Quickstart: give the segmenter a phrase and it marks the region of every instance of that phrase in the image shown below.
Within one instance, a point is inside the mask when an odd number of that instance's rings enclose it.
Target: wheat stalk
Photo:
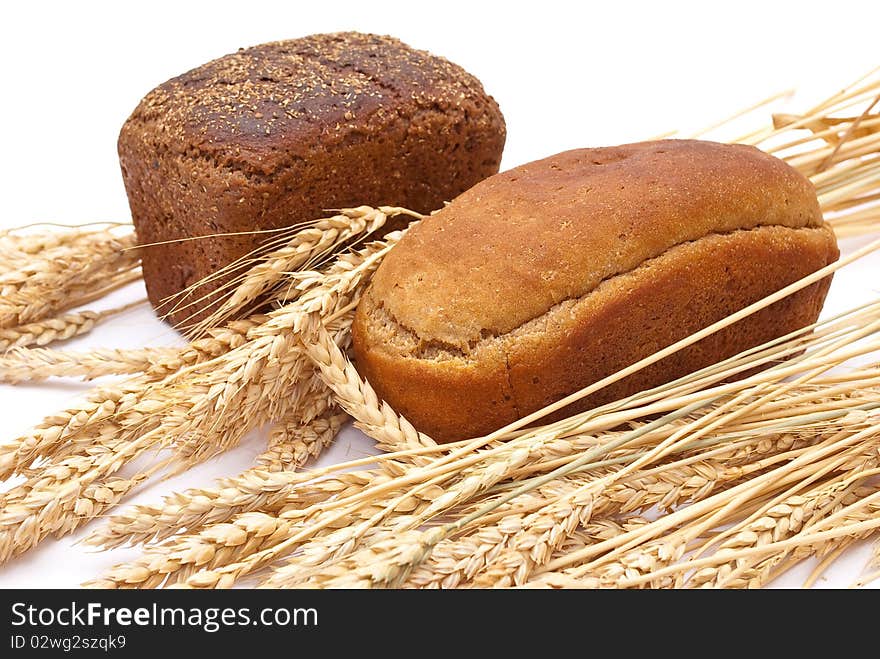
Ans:
[[[308,551],[310,561],[318,563],[329,559],[338,554],[341,548],[352,547],[358,538],[366,535],[376,521],[386,515],[389,509],[393,509],[405,496],[396,499],[384,507],[380,505],[375,519],[367,519],[367,523],[339,531],[334,537],[325,539],[326,546],[319,541],[317,547],[304,546]],[[458,487],[453,489],[442,495],[430,506],[421,510],[418,516],[411,516],[405,522],[405,526],[396,525],[391,532],[396,533],[402,529],[414,527],[435,512],[453,505],[458,497],[472,496],[478,488]],[[276,557],[292,550],[292,545],[288,544],[277,548],[274,552],[269,552],[267,556]],[[499,478],[505,472],[501,464],[495,464],[494,478]],[[421,493],[417,489],[406,493],[415,497]],[[301,542],[305,539],[306,533],[304,530],[296,540]],[[239,567],[239,576],[247,571],[243,567]],[[251,570],[259,561],[246,569]],[[486,473],[494,473],[491,467]],[[286,579],[289,583],[293,579]]]
[[[505,521],[509,533],[502,535],[494,553],[498,557],[479,570],[477,585],[501,587],[526,584],[534,568],[547,562],[579,527],[597,517],[602,518],[644,510],[654,506],[668,511],[685,502],[696,502],[763,471],[772,465],[799,453],[790,449],[796,444],[810,444],[815,439],[809,434],[802,438],[786,435],[781,436],[768,447],[764,438],[763,453],[771,455],[746,465],[729,466],[726,457],[730,452],[728,448],[714,450],[721,453],[720,458],[702,454],[657,467],[621,480],[600,493],[591,492],[589,487],[582,487],[563,498],[548,502],[540,509],[529,515],[521,515],[516,524]]]
[[[388,476],[369,472],[352,473],[347,470],[357,469],[375,461],[381,463],[408,457],[402,452],[350,461],[305,475],[275,475],[264,480],[258,472],[249,473],[247,478],[222,480],[216,489],[200,489],[184,494],[176,494],[161,507],[142,506],[134,508],[135,516],[121,515],[118,519],[110,519],[106,528],[95,531],[96,540],[105,529],[114,540],[109,546],[115,546],[122,542],[141,542],[140,534],[165,536],[181,528],[196,525],[195,519],[209,508],[216,514],[227,509],[231,510],[230,516],[244,510],[277,508],[285,504],[306,506],[314,503],[316,496],[323,498],[364,491],[364,485],[374,480],[378,486],[388,482]],[[558,465],[559,456],[577,455],[597,444],[595,436],[578,434],[568,438],[560,438],[543,446],[534,468],[540,470],[539,463],[547,463],[551,469]],[[729,459],[733,465],[747,460],[753,455],[763,455],[773,445],[769,439],[732,448]],[[853,407],[863,402],[863,398],[853,395],[852,389],[858,389],[860,383],[856,382],[850,386],[843,386],[838,383],[828,392],[840,396],[840,401],[825,401],[824,408],[836,409],[839,402]],[[795,396],[779,403],[781,407],[792,408],[799,404]],[[445,451],[445,446],[417,450],[423,454]],[[242,502],[247,502],[247,508],[235,508]],[[654,441],[651,434],[645,434],[644,439]],[[281,489],[287,492],[285,497],[278,496]]]
[[[814,555],[822,555],[843,542],[870,535],[876,531],[880,524],[877,514],[880,509],[880,495],[875,486],[855,489],[820,513],[826,515],[798,533],[777,539],[764,537],[756,543],[751,536],[746,536],[742,545],[726,547],[721,554],[690,560],[685,570],[694,570],[696,575],[705,576],[708,571],[707,565],[721,564],[732,561],[738,564],[736,570],[726,576],[722,583],[726,587],[759,587],[789,567],[792,563]],[[647,576],[669,578],[682,571],[683,566],[673,565],[657,570],[652,574],[623,580],[621,586],[639,585]],[[786,559],[791,559],[787,566]]]
[[[795,454],[815,441],[811,433],[800,435],[757,436],[750,439],[697,450],[692,455],[634,474],[616,483],[599,496],[584,502],[585,519],[592,517],[594,523],[604,522],[615,516],[648,509],[654,506],[668,510],[685,502],[700,501],[708,496]],[[527,497],[535,499],[526,506],[518,505],[519,510],[495,514],[499,521],[492,523],[485,517],[473,533],[440,543],[425,565],[416,570],[412,578],[423,586],[462,584],[504,562],[499,558],[513,539],[520,539],[519,549],[532,548],[543,553],[554,543],[542,542],[536,530],[543,526],[533,526],[526,520],[529,513],[541,509],[581,490],[584,483],[580,481],[570,484],[568,490],[550,489],[554,496],[532,497],[527,493],[513,501]],[[442,567],[450,563],[449,556],[468,556],[467,566],[452,570]],[[519,563],[517,559],[497,576],[510,576],[513,582],[520,583],[516,575]],[[558,538],[559,547],[565,546],[578,528]],[[503,580],[486,576],[480,582],[501,585]],[[549,485],[560,483],[571,477],[553,480]]]
[[[522,524],[529,529],[526,543],[514,541],[511,548],[499,556],[496,567],[490,566],[480,582],[485,586],[492,583],[506,585],[511,584],[511,579],[520,584],[526,582],[534,567],[543,563],[554,549],[581,523],[592,513],[594,490],[608,487],[608,478],[585,487],[583,491],[571,495],[566,501],[556,504],[534,514]],[[729,423],[730,418],[759,407],[760,403],[767,400],[778,400],[779,395],[823,370],[824,366],[817,370],[806,374],[794,382],[778,387],[754,401],[737,407],[737,403],[753,397],[754,393],[746,391],[701,417],[698,422],[703,428],[695,429],[693,423],[682,428],[659,444],[657,448],[638,459],[613,477],[618,480],[624,474],[663,456],[674,449],[676,440],[692,442],[720,423],[717,419],[708,425],[704,423],[727,407],[736,407],[736,411],[726,415],[725,421]],[[668,561],[680,558],[685,542],[675,546],[659,545],[653,548]],[[535,529],[543,532],[544,539],[535,543],[532,538]],[[823,355],[833,350],[833,346],[817,351],[817,355]]]
[[[148,433],[137,441],[129,442],[104,439],[101,451],[89,456],[71,456],[41,469],[39,474],[30,477],[23,483],[4,493],[0,513],[0,563],[33,547],[50,533],[61,535],[68,533],[93,516],[101,513],[166,464],[160,463],[132,478],[113,478],[113,474],[128,460],[141,454],[151,445],[152,438]],[[98,497],[95,493],[108,493],[108,488],[112,495]]]
[[[307,543],[302,546],[304,557],[293,559],[287,567],[277,573],[268,583],[272,585],[290,585],[296,583],[297,575],[308,574],[308,568],[330,561],[339,554],[356,545],[356,541],[367,534],[378,520],[387,514],[387,510],[398,505],[399,498],[384,506],[377,506],[378,510],[374,518],[360,524],[339,530],[333,536],[317,542]],[[432,517],[436,513],[445,510],[485,489],[508,473],[507,465],[503,461],[487,462],[488,466],[476,471],[472,477],[467,470],[461,471],[461,483],[449,486],[427,506],[422,507],[418,512],[413,512],[404,520],[399,518],[397,523],[385,529],[384,534],[389,538],[403,530],[414,528]],[[421,494],[417,489],[410,492],[413,497]],[[380,534],[373,532],[371,540],[377,538]],[[479,479],[491,476],[489,482]]]
[[[623,476],[627,469],[614,474],[614,480],[597,478],[565,497],[548,503],[544,508],[520,519],[514,526],[507,519],[508,528],[517,528],[516,535],[503,536],[502,542],[494,551],[497,561],[488,565],[477,581],[482,585],[502,586],[526,583],[533,568],[544,563],[578,526],[593,516],[619,514],[655,506],[669,510],[685,501],[698,501],[718,490],[756,473],[781,460],[806,449],[791,450],[793,446],[813,443],[813,431],[803,429],[800,435],[780,435],[773,439],[763,434],[741,446],[735,441],[732,446],[721,444],[709,450],[685,451],[686,457],[642,472],[634,471],[628,476]],[[627,455],[633,470],[651,451]]]
[[[68,224],[53,222],[36,222],[11,228],[0,230],[0,248],[7,249],[33,254],[58,245],[74,242],[91,242],[96,234],[102,234],[122,228],[126,231],[131,231],[133,227],[132,222],[96,221],[76,224]]]
[[[131,398],[147,380],[144,376],[110,387],[102,387],[97,389],[83,402],[53,415],[47,417],[27,434],[0,445],[0,478],[7,478],[25,469],[37,458],[58,453],[71,448],[71,444],[79,437],[80,430],[84,428],[95,428],[100,430],[115,417],[118,407],[130,402]],[[95,436],[90,435],[83,441],[88,445],[100,443]]]
[[[458,520],[455,523],[449,524],[439,531],[435,530],[431,532],[432,541],[438,538],[442,539],[451,532],[478,517],[482,510],[472,515]],[[417,545],[427,552],[429,552],[429,545],[427,541],[419,540]],[[423,558],[421,550],[420,552],[403,553],[406,555]],[[514,495],[528,491],[528,488],[520,487],[515,491]],[[400,554],[390,555],[389,553],[386,557],[392,560],[399,560]],[[364,560],[370,554],[363,554],[358,560]],[[383,555],[379,553],[376,557],[381,560]],[[397,565],[397,568],[403,568],[403,566]],[[364,566],[364,570],[367,570],[367,566]]]
[[[371,555],[377,558],[386,556],[393,561],[399,561],[401,556],[420,557],[424,558],[430,551],[430,543],[422,540],[416,540],[419,549],[408,552],[374,552],[373,554],[365,553],[360,556],[358,560],[362,560]],[[489,510],[498,503],[477,511],[471,515],[447,525],[439,531],[430,530],[430,539],[439,541],[465,524]],[[545,477],[547,479],[566,473],[570,473],[573,468],[587,464],[599,454],[599,450],[594,450],[587,453],[568,465],[560,468]],[[645,430],[653,425],[661,425],[668,422],[669,418],[665,418],[659,421],[648,424],[645,428],[629,433],[623,438],[616,442],[617,446],[622,445],[631,438],[643,434]],[[702,402],[693,407],[687,407],[682,411],[676,412],[672,416],[679,416],[693,411],[706,404]],[[517,489],[510,498],[522,493],[535,485],[528,485]],[[401,565],[396,565],[394,574],[401,574],[406,571]],[[361,528],[357,531],[362,534],[365,530]],[[607,446],[602,449],[606,451],[611,447]],[[447,501],[456,501],[453,497]]]
[[[803,114],[774,114],[770,125],[734,140],[755,145],[784,160],[810,178],[815,185],[823,214],[839,236],[849,236],[875,232],[880,224],[880,161],[877,154],[880,149],[880,114],[876,111],[880,96],[880,81],[872,74],[847,87]],[[832,116],[860,107],[861,112],[844,116]]]
[[[294,461],[283,464],[285,470],[278,470],[273,447],[257,459],[258,466],[232,478],[222,479],[216,488],[199,488],[169,495],[160,506],[135,506],[108,519],[105,525],[95,530],[84,542],[96,546],[113,547],[128,543],[136,544],[164,539],[184,529],[191,531],[213,524],[225,522],[242,513],[257,511],[274,512],[298,502],[307,505],[339,494],[346,489],[358,490],[370,479],[366,472],[354,472],[340,475],[337,479],[326,479],[315,487],[303,492],[302,485],[316,477],[312,474],[294,473],[290,470],[300,465],[296,461],[311,458],[333,438],[347,418],[329,407],[324,414],[312,413],[314,418],[305,425],[299,421],[290,450]]]
[[[109,419],[123,415],[118,406],[123,403],[128,405],[150,385],[161,381],[170,374],[177,373],[186,367],[214,358],[244,343],[247,331],[264,321],[266,317],[256,316],[249,319],[230,323],[227,327],[213,330],[209,336],[194,342],[175,355],[169,354],[151,364],[147,374],[111,387],[101,387],[92,392],[85,401],[60,413],[47,417],[29,434],[0,444],[0,478],[7,478],[40,456],[62,456],[71,453],[74,446],[89,445],[96,439],[88,433],[92,430],[100,431],[103,423]]]
[[[94,531],[84,542],[89,545],[110,548],[130,543],[136,544],[163,540],[185,529],[196,530],[232,519],[238,514],[256,511],[278,511],[288,504],[291,486],[304,483],[314,478],[309,474],[286,472],[275,472],[253,469],[231,478],[221,479],[216,488],[197,488],[166,496],[160,506],[139,505],[130,507],[108,519],[106,524]],[[368,482],[369,474],[346,474],[336,487],[329,487],[319,493],[318,497],[327,498],[348,487],[359,488]]]

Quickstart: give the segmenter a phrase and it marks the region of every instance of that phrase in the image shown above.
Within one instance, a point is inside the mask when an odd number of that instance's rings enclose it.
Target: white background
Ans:
[[[569,148],[606,145],[648,138],[673,129],[695,130],[778,91],[796,86],[801,93],[790,107],[803,108],[878,65],[877,33],[880,17],[879,3],[735,2],[730,3],[632,2],[385,2],[167,2],[154,0],[136,3],[5,3],[0,31],[0,136],[0,228],[40,221],[71,223],[130,218],[114,148],[118,130],[141,96],[164,80],[239,47],[312,33],[350,29],[392,34],[414,46],[443,55],[477,75],[500,105],[508,122],[504,169]],[[0,568],[0,587],[73,586],[137,552],[89,553],[70,537],[51,541]],[[88,388],[84,384],[54,382],[40,386],[0,386],[0,433],[17,435]],[[67,345],[114,347],[172,344],[179,339],[144,306]],[[260,450],[260,434],[256,433],[243,445],[211,463],[139,493],[135,501],[156,501],[161,493],[194,485],[208,485],[213,477],[241,472]],[[828,308],[841,309],[878,291],[868,288],[879,279],[880,261],[876,258],[839,274],[832,289]],[[846,586],[859,574],[870,548],[864,543],[831,570],[818,586]],[[371,449],[370,441],[347,429],[325,461],[363,455]],[[797,569],[775,584],[798,587],[809,570]],[[144,293],[138,284],[113,297],[112,303],[135,299]]]

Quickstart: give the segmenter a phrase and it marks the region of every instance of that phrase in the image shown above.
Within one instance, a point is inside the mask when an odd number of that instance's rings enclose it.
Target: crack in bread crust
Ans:
[[[510,354],[506,345],[502,344],[501,347],[504,360],[505,374],[507,386],[509,390],[510,401],[513,408],[514,413],[517,418],[521,416],[520,404],[519,404],[515,388],[513,382],[510,361]]]
[[[783,230],[796,234],[804,232],[824,233],[830,231],[826,226],[814,227],[792,228],[781,225],[764,225],[757,227],[726,232],[713,232],[696,239],[676,244],[658,255],[644,261],[635,268],[609,276],[599,282],[597,286],[586,293],[561,300],[550,307],[546,312],[528,320],[504,334],[495,334],[484,328],[480,339],[469,341],[465,350],[456,345],[436,339],[422,339],[415,329],[407,326],[396,318],[381,300],[374,300],[370,290],[366,296],[372,305],[369,312],[371,329],[376,329],[375,320],[386,326],[385,331],[381,332],[388,340],[372,344],[372,349],[379,349],[391,356],[435,362],[454,360],[459,360],[470,363],[478,363],[482,352],[486,347],[501,348],[507,362],[510,358],[503,343],[513,340],[522,333],[529,333],[536,325],[585,301],[611,281],[650,268],[660,260],[668,258],[677,251],[686,249],[700,242],[720,237],[748,234],[758,237],[763,232]],[[401,351],[391,352],[385,348],[392,345],[401,347]],[[393,340],[399,337],[404,341]]]

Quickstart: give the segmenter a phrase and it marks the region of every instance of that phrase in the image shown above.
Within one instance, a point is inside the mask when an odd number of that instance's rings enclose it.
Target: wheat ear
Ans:
[[[37,348],[30,349],[20,348],[9,352],[0,358],[0,382],[10,383],[37,382],[53,377],[79,377],[86,380],[108,375],[132,374],[147,371],[156,362],[172,358],[180,352],[175,348],[149,348],[122,350],[118,349],[98,349],[86,352],[78,352]]]
[[[99,323],[112,316],[126,311],[145,302],[141,301],[101,311],[83,311],[70,313],[15,327],[0,329],[0,354],[14,348],[33,346],[44,346],[57,341],[62,341],[88,333]]]
[[[311,265],[330,254],[352,238],[363,239],[373,234],[384,226],[388,218],[400,215],[421,219],[422,215],[402,208],[383,206],[376,208],[362,207],[341,210],[339,214],[319,220],[298,231],[285,243],[257,257],[255,264],[227,285],[228,291],[222,299],[213,300],[216,307],[207,318],[196,325],[193,332],[200,334],[209,328],[221,325],[268,295],[273,289],[290,290],[288,275]],[[243,266],[241,262],[234,262],[225,270],[232,271]],[[282,301],[287,302],[291,301],[288,295],[282,294]]]
[[[305,424],[298,415],[284,419],[270,431],[268,440],[269,444],[267,450],[256,459],[259,467],[268,471],[290,471],[295,470],[318,456],[335,438],[341,428],[350,418],[347,414],[331,407],[327,412]]]

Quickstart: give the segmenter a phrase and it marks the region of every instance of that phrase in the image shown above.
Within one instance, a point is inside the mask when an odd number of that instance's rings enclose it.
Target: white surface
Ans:
[[[673,129],[693,131],[775,92],[795,86],[802,92],[790,107],[802,109],[877,65],[876,36],[880,7],[876,2],[837,3],[735,2],[725,10],[716,3],[510,3],[444,2],[435,4],[363,2],[153,2],[142,3],[17,3],[5,6],[0,31],[2,158],[0,162],[0,228],[44,220],[69,223],[130,218],[114,149],[118,129],[143,94],[166,79],[239,47],[318,32],[352,29],[393,34],[413,45],[445,56],[477,75],[498,101],[507,120],[508,138],[503,165],[507,168],[569,148],[603,145],[648,138]],[[75,545],[76,535],[49,542],[0,568],[0,587],[74,586],[119,561],[137,554],[137,549],[92,554]],[[80,383],[55,382],[39,386],[0,386],[0,417],[4,434],[17,434],[88,389]],[[140,308],[67,345],[114,347],[170,344],[178,339],[145,308]],[[209,484],[214,477],[243,471],[261,448],[258,433],[226,455],[170,481],[146,488],[133,501],[152,502],[173,489]],[[840,310],[875,293],[869,283],[880,281],[880,258],[840,272],[832,289],[827,310]],[[870,548],[863,544],[832,568],[818,586],[847,586],[862,569]],[[370,441],[349,428],[324,460],[338,460],[372,451]],[[810,569],[800,568],[780,579],[777,585],[799,586]],[[113,300],[134,299],[143,294],[140,284],[117,294]]]

